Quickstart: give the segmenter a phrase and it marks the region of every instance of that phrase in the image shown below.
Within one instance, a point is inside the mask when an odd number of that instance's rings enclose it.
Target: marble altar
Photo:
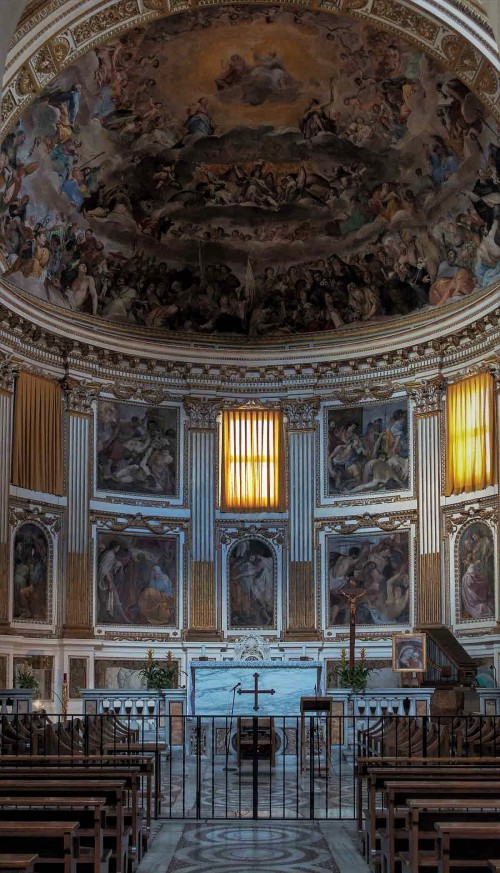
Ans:
[[[227,716],[231,715],[234,695],[234,716],[300,715],[300,700],[302,696],[311,696],[322,693],[322,663],[318,661],[292,661],[284,662],[252,660],[226,662],[206,661],[192,661],[190,668],[190,688],[189,699],[190,715],[206,715]],[[254,673],[259,675],[258,711],[254,710]],[[251,692],[238,694],[238,691]],[[274,689],[274,694],[268,693]]]

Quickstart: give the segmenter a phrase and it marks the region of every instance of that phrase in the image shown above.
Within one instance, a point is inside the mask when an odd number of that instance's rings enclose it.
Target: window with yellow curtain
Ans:
[[[282,449],[283,439],[282,415],[279,410],[256,409],[223,410],[222,439],[222,481],[221,508],[226,511],[278,511],[283,509],[283,453]]]
[[[62,403],[61,386],[48,379],[22,371],[18,377],[16,386],[13,435],[12,484],[31,490],[59,495],[63,493]]]
[[[480,490],[497,482],[498,474],[494,381],[491,374],[485,372],[464,379],[447,387],[447,420],[446,491],[447,495]]]

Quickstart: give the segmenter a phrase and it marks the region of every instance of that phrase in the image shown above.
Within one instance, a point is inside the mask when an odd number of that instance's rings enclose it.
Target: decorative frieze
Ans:
[[[93,403],[98,399],[100,392],[103,386],[84,379],[80,381],[66,376],[62,383],[62,386],[65,393],[67,410],[71,413],[90,415],[92,412]]]
[[[318,399],[315,398],[311,399],[303,399],[295,401],[283,401],[282,408],[285,418],[286,429],[289,431],[301,431],[314,429],[316,425],[316,416],[318,415],[320,404]]]
[[[221,408],[221,400],[215,400],[195,399],[189,398],[184,401],[184,408],[189,419],[189,427],[199,429],[211,429],[215,428],[217,416]]]

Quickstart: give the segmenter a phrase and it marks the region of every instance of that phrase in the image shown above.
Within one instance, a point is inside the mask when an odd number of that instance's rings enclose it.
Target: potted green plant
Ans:
[[[167,655],[166,663],[162,664],[154,658],[154,649],[149,649],[147,653],[146,665],[140,672],[141,677],[145,679],[147,690],[160,690],[166,688],[172,688],[176,686],[177,676],[177,666],[172,659],[172,653],[169,651]]]
[[[366,691],[367,682],[369,675],[373,672],[377,672],[373,668],[369,667],[366,661],[366,652],[363,647],[360,651],[359,661],[356,661],[354,665],[349,665],[345,647],[341,652],[341,659],[339,667],[337,669],[338,685],[342,688],[350,688],[355,693],[361,693]]]
[[[39,682],[33,672],[30,662],[26,660],[17,671],[15,679],[15,687],[22,689],[32,689],[37,696],[40,688]]]

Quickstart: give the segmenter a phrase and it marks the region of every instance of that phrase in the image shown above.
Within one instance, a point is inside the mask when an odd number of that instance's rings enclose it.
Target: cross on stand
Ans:
[[[357,601],[366,596],[366,590],[358,590],[355,580],[350,580],[348,589],[342,589],[340,593],[345,596],[349,604],[349,667],[354,667],[355,663],[355,650],[356,628],[356,619]]]
[[[254,690],[244,690],[240,688],[237,691],[238,695],[245,694],[254,694],[254,704],[253,708],[255,711],[259,711],[259,703],[258,699],[260,694],[268,694],[275,695],[275,689],[265,690],[259,689],[259,675],[257,672],[253,674],[254,676]]]

